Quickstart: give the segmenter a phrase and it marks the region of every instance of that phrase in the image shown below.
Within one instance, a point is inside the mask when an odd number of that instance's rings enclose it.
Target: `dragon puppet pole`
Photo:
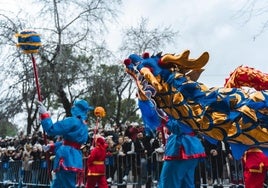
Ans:
[[[38,71],[35,58],[33,54],[34,53],[31,53],[31,57],[34,73],[35,83],[37,92],[38,100],[38,101],[42,102],[42,99],[40,86],[38,76]],[[48,166],[48,171],[49,179],[51,180],[50,166],[48,153],[46,152],[45,151],[45,156]],[[44,144],[47,145],[47,136],[45,131],[43,129]]]
[[[38,101],[42,102],[41,92],[38,76],[38,71],[35,58],[32,52],[31,55],[32,63],[34,71],[35,83],[37,92],[38,100]],[[47,143],[47,136],[44,130],[43,132],[44,142],[46,146]],[[47,153],[45,155],[47,162],[49,162],[49,159]],[[49,172],[50,174],[50,170],[48,170]]]
[[[38,101],[42,102],[41,92],[38,76],[38,71],[35,58],[32,52],[31,54],[31,58],[34,72],[35,82],[37,92],[38,100]],[[47,144],[47,136],[45,132],[46,131],[43,131],[44,141],[45,144]]]
[[[42,102],[41,92],[38,78],[38,74],[36,62],[33,54],[38,52],[41,45],[41,41],[39,33],[38,35],[35,31],[23,31],[20,33],[18,33],[14,36],[18,37],[18,42],[16,46],[21,48],[25,54],[31,54],[31,58],[33,66],[34,72],[34,76],[36,87],[38,98],[39,101]],[[45,144],[47,144],[47,137],[45,131],[43,131],[44,141]],[[49,159],[47,153],[45,155],[47,163],[49,164]],[[48,171],[50,174],[50,170],[48,167]]]
[[[41,45],[41,42],[40,35],[34,31],[22,31],[22,32],[15,35],[17,38],[18,36],[18,41],[17,46],[21,48],[25,54],[31,54],[31,58],[33,66],[34,72],[34,76],[35,82],[38,98],[39,101],[42,102],[41,92],[39,83],[38,78],[38,74],[36,62],[33,54],[38,52]],[[44,133],[44,140],[45,144],[47,144],[47,140],[45,132]]]
[[[99,126],[99,122],[101,118],[105,117],[106,113],[104,108],[100,106],[96,107],[94,110],[94,114],[96,117],[96,125],[94,129],[93,139],[92,146],[95,147],[95,137],[97,134]]]
[[[93,137],[92,146],[95,147],[95,137],[98,132],[99,125],[99,121],[100,119],[98,116],[96,119],[96,124],[94,130]]]
[[[42,102],[41,92],[39,83],[38,78],[38,73],[35,59],[33,53],[31,53],[31,57],[34,71],[34,73],[36,88],[38,97],[38,101]]]

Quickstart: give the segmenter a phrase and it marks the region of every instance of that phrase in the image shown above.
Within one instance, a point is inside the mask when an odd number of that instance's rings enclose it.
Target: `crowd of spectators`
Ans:
[[[25,135],[22,131],[17,135],[13,137],[6,137],[0,139],[0,156],[1,168],[5,173],[0,173],[0,182],[11,181],[18,181],[18,174],[16,177],[12,177],[8,171],[10,171],[10,163],[16,161],[21,162],[22,169],[24,177],[31,177],[31,182],[36,183],[39,181],[37,175],[38,173],[34,172],[40,167],[40,160],[46,162],[48,154],[49,159],[53,159],[53,153],[48,153],[44,152],[43,147],[47,144],[55,142],[61,139],[60,134],[56,137],[47,137],[47,143],[45,143],[43,133],[40,131],[34,133],[31,135]],[[124,126],[111,126],[110,124],[106,124],[102,127],[101,125],[98,130],[98,134],[102,135],[110,146],[107,150],[107,159],[110,157],[112,161],[114,170],[111,165],[107,171],[107,180],[112,179],[116,170],[116,163],[113,157],[116,155],[121,156],[122,160],[122,163],[126,164],[126,160],[125,155],[128,155],[127,160],[130,160],[129,155],[131,153],[147,151],[146,150],[141,142],[139,142],[139,150],[135,141],[142,139],[137,139],[137,135],[143,135],[140,137],[143,137],[144,130],[142,126],[135,124],[128,123]],[[94,127],[88,129],[89,139],[87,143],[81,147],[85,158],[87,158],[92,148],[92,139],[94,132]],[[126,182],[129,171],[131,170],[130,163],[128,163],[128,166],[121,166],[124,167],[123,173],[124,177],[124,181]],[[44,164],[45,167],[49,164]],[[107,166],[110,164],[106,162]],[[150,149],[147,150],[151,153]],[[37,160],[39,163],[35,163]]]
[[[105,138],[108,145],[106,161],[106,177],[108,183],[112,183],[116,176],[118,182],[124,184],[130,180],[148,185],[145,187],[150,187],[152,182],[156,181],[157,182],[160,175],[163,162],[162,160],[165,148],[165,143],[169,133],[162,130],[158,130],[153,133],[146,133],[142,125],[128,123],[124,126],[113,126],[109,124],[99,127],[98,133],[100,134]],[[1,174],[2,182],[7,181],[18,181],[19,176],[18,172],[13,175],[8,174],[8,166],[4,167],[11,161],[18,161],[22,163],[22,170],[25,177],[31,177],[31,183],[49,182],[48,179],[41,181],[36,170],[40,170],[40,162],[44,168],[49,164],[46,163],[47,153],[42,149],[45,144],[42,131],[31,134],[33,135],[26,135],[21,132],[17,135],[13,137],[8,137],[0,139],[0,160],[2,165],[1,168],[4,169]],[[87,143],[81,147],[84,158],[87,158],[92,148],[92,139],[94,132],[94,128],[89,128],[89,139]],[[208,156],[209,155],[213,156],[215,151],[221,152],[222,145],[210,146],[207,147]],[[78,186],[83,186],[85,182],[85,174],[80,174],[77,179]],[[61,140],[60,135],[56,137],[47,137],[47,143],[55,142]],[[213,180],[216,180],[215,173],[214,171],[211,175]],[[53,155],[51,152],[48,157],[53,160]],[[219,176],[222,177],[222,169],[220,169]],[[33,162],[35,161],[39,161],[38,166]]]
[[[41,132],[35,133],[30,136],[24,135],[21,131],[19,134],[13,137],[5,137],[0,140],[0,152],[1,172],[0,176],[2,182],[10,182],[8,181],[18,182],[19,178],[19,173],[23,172],[25,178],[31,176],[32,182],[37,182],[38,180],[36,170],[39,170],[39,163],[35,162],[45,159],[45,151],[44,153],[42,147],[44,144],[44,138]],[[18,169],[20,165],[23,169]]]

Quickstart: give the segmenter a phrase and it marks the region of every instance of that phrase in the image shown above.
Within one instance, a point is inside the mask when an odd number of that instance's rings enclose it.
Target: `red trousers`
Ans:
[[[86,188],[95,188],[96,185],[98,185],[98,188],[108,188],[108,186],[107,182],[106,177],[105,175],[100,175],[102,176],[87,176],[87,179]]]
[[[263,184],[265,180],[266,174],[265,172],[261,173],[249,172],[244,172],[244,178],[245,184],[245,188],[263,188],[264,186]]]

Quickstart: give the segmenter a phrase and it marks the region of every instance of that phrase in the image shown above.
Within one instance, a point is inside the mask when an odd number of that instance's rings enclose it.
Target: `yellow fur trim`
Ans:
[[[23,45],[36,46],[41,46],[41,45],[40,41],[39,43],[32,43],[28,42],[26,43],[19,43],[15,45],[19,46]]]
[[[33,36],[40,36],[40,34],[34,33],[26,34],[22,34],[19,33],[15,34],[15,37],[27,38]]]
[[[104,164],[104,161],[93,161],[93,164],[96,165],[100,165]]]

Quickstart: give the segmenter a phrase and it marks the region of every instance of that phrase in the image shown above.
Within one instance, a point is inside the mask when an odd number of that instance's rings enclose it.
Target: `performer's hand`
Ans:
[[[36,101],[36,102],[38,106],[38,112],[41,114],[49,113],[48,112],[46,108],[43,104],[42,102],[38,101]]]
[[[228,156],[229,160],[233,160],[233,158],[232,154],[228,154]]]
[[[43,145],[42,147],[44,152],[46,152],[50,150],[50,145]]]
[[[45,106],[44,106],[42,102],[38,101],[36,101],[36,103],[38,107],[38,111],[40,115],[41,120],[45,119],[50,117],[50,115],[47,110]]]
[[[218,154],[217,150],[213,149],[209,152],[213,155],[211,156],[217,156]]]

